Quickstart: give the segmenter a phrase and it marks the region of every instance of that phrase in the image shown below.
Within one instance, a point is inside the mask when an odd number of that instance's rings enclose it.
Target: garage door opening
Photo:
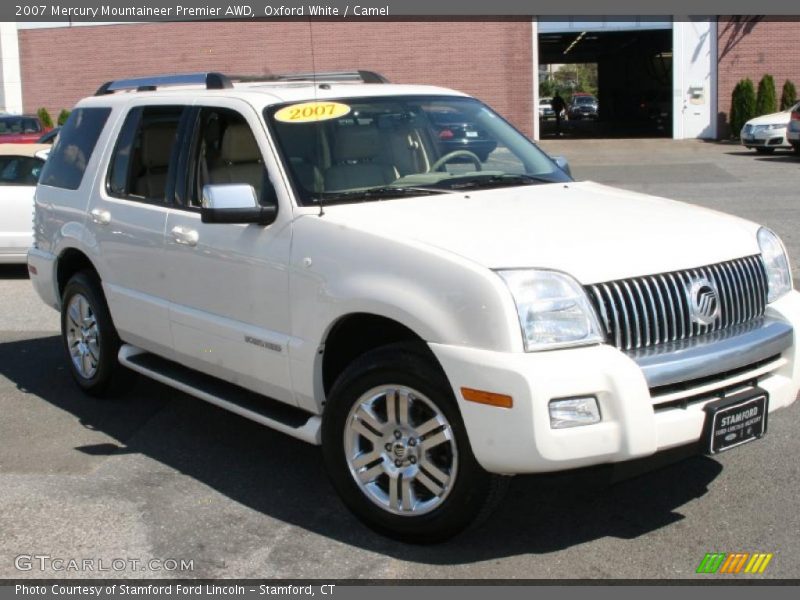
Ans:
[[[579,31],[572,25],[569,31],[554,31],[552,27],[540,27],[539,43],[540,135],[543,139],[557,136],[609,138],[622,137],[672,137],[673,38],[671,28],[612,31],[592,31],[588,28]],[[567,104],[565,118],[557,131],[555,115],[549,110],[546,99],[554,96],[557,91]]]

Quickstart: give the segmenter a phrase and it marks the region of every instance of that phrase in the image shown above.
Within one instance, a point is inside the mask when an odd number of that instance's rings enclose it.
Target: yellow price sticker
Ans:
[[[345,104],[334,102],[306,102],[285,107],[277,111],[274,115],[276,121],[287,123],[303,123],[327,120],[338,118],[346,115],[350,113],[351,107]]]

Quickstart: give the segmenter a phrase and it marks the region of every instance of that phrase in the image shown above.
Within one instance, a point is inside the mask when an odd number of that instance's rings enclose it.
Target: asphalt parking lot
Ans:
[[[794,425],[800,420],[800,403],[772,416],[766,438],[714,458],[697,457],[611,485],[595,471],[570,477],[516,477],[499,511],[480,528],[442,545],[420,548],[392,542],[365,529],[345,510],[326,479],[319,450],[143,378],[122,398],[101,402],[78,394],[70,379],[58,340],[58,315],[40,303],[22,269],[0,268],[0,578],[122,576],[130,577],[391,578],[690,578],[706,552],[771,552],[776,554],[763,577],[800,578],[800,441]],[[778,231],[789,248],[797,278],[800,261],[800,159],[787,152],[764,158],[733,145],[661,140],[555,141],[542,144],[550,153],[568,156],[576,177],[670,197],[755,219]],[[171,559],[193,561],[193,569],[179,572],[126,569],[120,572],[17,571],[14,558],[25,553],[67,559]]]

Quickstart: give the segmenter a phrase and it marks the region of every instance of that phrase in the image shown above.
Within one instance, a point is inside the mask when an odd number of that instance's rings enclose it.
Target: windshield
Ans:
[[[470,98],[442,96],[391,96],[372,98],[353,98],[289,104],[267,107],[265,115],[291,177],[300,203],[306,205],[353,202],[417,195],[430,195],[474,189],[571,181],[569,177],[545,154],[502,118],[478,101]]]
[[[578,96],[573,99],[574,103],[580,105],[587,104],[592,104],[596,103],[596,99],[591,96]]]

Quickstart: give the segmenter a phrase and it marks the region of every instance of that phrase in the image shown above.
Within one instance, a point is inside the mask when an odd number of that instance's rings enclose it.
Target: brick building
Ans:
[[[661,40],[657,56],[671,63],[671,75],[663,93],[672,99],[672,133],[675,138],[696,137],[712,138],[724,134],[732,87],[744,76],[757,81],[765,72],[773,75],[779,88],[786,78],[800,84],[800,51],[796,43],[799,22],[740,17],[675,19],[597,20],[517,20],[397,22],[192,22],[33,27],[29,24],[3,24],[0,30],[0,52],[3,66],[0,99],[6,110],[32,112],[44,105],[53,115],[93,92],[106,79],[152,74],[214,70],[235,74],[252,74],[363,68],[381,72],[394,82],[429,83],[459,89],[486,101],[529,135],[538,133],[537,103],[539,62],[555,49],[560,63],[570,59],[596,61],[600,66],[600,104],[614,101],[609,88],[630,86],[648,76],[649,67],[641,67],[641,76],[624,53],[609,54],[609,48],[623,47],[635,36],[641,41]],[[578,48],[565,51],[580,36]],[[628,82],[619,81],[620,73],[628,73]]]

